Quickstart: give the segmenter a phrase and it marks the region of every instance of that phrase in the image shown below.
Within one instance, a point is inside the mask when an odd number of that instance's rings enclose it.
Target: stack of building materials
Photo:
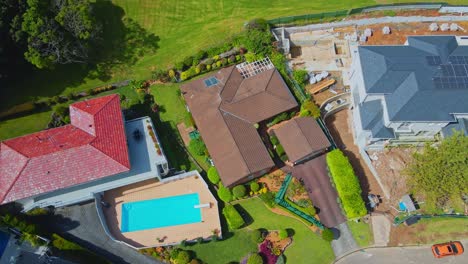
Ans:
[[[390,27],[386,26],[384,26],[382,30],[382,33],[385,35],[387,35],[391,33]]]
[[[366,30],[365,28],[364,35],[367,37],[371,37],[372,35],[372,29],[368,28]]]
[[[448,31],[450,28],[448,23],[443,23],[440,27],[441,31]]]
[[[459,27],[458,24],[454,23],[453,23],[451,24],[450,25],[450,31],[457,31]]]
[[[431,23],[429,27],[429,30],[432,31],[437,31],[439,27],[438,27],[437,23]]]

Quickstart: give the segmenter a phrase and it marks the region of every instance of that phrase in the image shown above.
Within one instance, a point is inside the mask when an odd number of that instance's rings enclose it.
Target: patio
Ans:
[[[114,239],[124,242],[133,247],[138,248],[142,248],[177,244],[184,240],[194,240],[200,237],[210,239],[215,230],[220,237],[221,235],[221,228],[218,210],[217,201],[211,193],[201,176],[195,171],[185,173],[179,176],[174,176],[161,182],[152,179],[111,190],[105,192],[102,200],[110,206],[102,206],[102,209],[108,229]],[[122,216],[122,204],[124,203],[154,199],[180,195],[191,193],[198,193],[201,204],[209,204],[212,206],[205,208],[201,208],[202,222],[195,223],[163,227],[130,232],[121,232]],[[160,217],[164,217],[163,211]]]

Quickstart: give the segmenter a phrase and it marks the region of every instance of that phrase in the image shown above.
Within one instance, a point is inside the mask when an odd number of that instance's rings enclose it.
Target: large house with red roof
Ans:
[[[70,105],[70,116],[71,124],[3,141],[0,144],[0,204],[15,202],[21,203],[26,211],[35,207],[62,206],[93,199],[96,194],[111,189],[152,178],[160,178],[168,173],[168,163],[160,147],[156,132],[150,118],[146,117],[133,120],[125,121],[120,106],[119,96],[115,94],[78,102]]]

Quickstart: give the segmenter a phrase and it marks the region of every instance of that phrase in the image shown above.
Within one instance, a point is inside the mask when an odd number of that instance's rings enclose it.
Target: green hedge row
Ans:
[[[223,208],[223,214],[225,217],[227,221],[228,225],[230,229],[238,229],[244,225],[245,224],[244,220],[237,210],[235,208],[233,205],[227,205],[227,206]]]
[[[326,160],[334,183],[341,201],[344,210],[348,218],[355,218],[367,214],[365,204],[361,196],[362,191],[357,177],[348,159],[339,149],[335,149],[327,154]]]

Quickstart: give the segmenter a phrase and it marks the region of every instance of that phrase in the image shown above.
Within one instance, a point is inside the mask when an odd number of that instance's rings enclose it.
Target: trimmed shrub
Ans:
[[[52,234],[52,245],[56,248],[60,250],[82,250],[84,249],[80,246],[72,242],[67,240],[56,234]]]
[[[200,139],[192,139],[189,143],[189,147],[190,151],[191,151],[197,155],[204,155],[206,150],[206,147],[203,141],[199,138]]]
[[[195,125],[193,117],[191,113],[190,112],[186,112],[184,119],[184,123],[187,128],[190,127],[194,127]]]
[[[257,229],[253,230],[250,233],[251,240],[255,243],[260,243],[264,241],[264,239],[263,235],[261,231]]]
[[[256,192],[260,189],[260,185],[256,182],[251,182],[250,185],[250,190],[254,192]]]
[[[226,203],[232,201],[232,195],[231,190],[221,185],[218,190],[217,193],[220,199]]]
[[[344,210],[348,218],[356,218],[367,214],[367,210],[361,196],[362,190],[360,186],[359,181],[355,174],[353,169],[348,159],[339,149],[335,149],[327,154],[326,158],[329,170],[336,188]]]
[[[270,207],[274,207],[276,205],[275,202],[275,195],[271,192],[261,193],[260,197],[264,203],[268,205]]]
[[[179,62],[175,63],[174,67],[179,71],[185,70],[184,69],[184,63],[182,62]]]
[[[244,220],[237,210],[235,208],[233,205],[227,205],[227,206],[223,208],[223,214],[225,217],[227,222],[230,229],[238,229],[244,225],[245,224]]]
[[[221,67],[223,65],[222,60],[221,62],[220,60],[216,62],[216,66],[219,67]]]
[[[279,144],[279,142],[278,138],[274,135],[272,135],[271,137],[270,135],[270,140],[273,145],[275,145]]]
[[[191,256],[190,256],[189,252],[185,251],[180,251],[178,254],[177,258],[176,259],[177,264],[186,264],[191,260]]]
[[[244,185],[238,185],[233,188],[233,194],[235,198],[242,198],[246,196],[246,189]]]
[[[209,63],[207,66],[206,64],[206,70],[209,71],[210,71],[212,67]]]
[[[270,127],[276,124],[281,122],[282,121],[287,120],[289,118],[289,114],[286,112],[283,113],[278,115],[271,121],[271,122],[266,125],[269,127]]]
[[[283,146],[279,144],[277,144],[275,149],[279,157],[280,157],[284,156],[285,152]]]
[[[188,68],[192,66],[194,61],[194,58],[190,56],[186,57],[183,60],[183,62],[184,66]]]
[[[300,116],[311,116],[317,119],[318,118],[320,117],[320,110],[318,106],[310,99],[306,100],[302,103],[300,112]]]
[[[212,184],[218,184],[220,181],[220,177],[218,172],[216,168],[214,167],[210,167],[207,173],[208,178]]]
[[[247,261],[247,264],[262,264],[264,263],[263,259],[261,255],[257,253],[254,253],[250,255]]]
[[[294,70],[293,72],[293,76],[294,80],[300,84],[300,85],[305,86],[307,83],[308,76],[308,72],[305,70],[302,69],[298,70]]]
[[[170,251],[170,255],[171,259],[177,259],[177,258],[179,254],[182,250],[178,248],[174,248]]]
[[[321,236],[322,234],[322,239],[324,239],[324,240],[329,242],[333,240],[334,239],[334,235],[332,231],[329,229],[327,228],[323,230]]]
[[[235,58],[236,61],[240,61],[241,60],[241,56],[240,55],[236,55]]]
[[[280,239],[284,239],[288,237],[289,236],[288,233],[286,229],[281,229],[279,232],[279,237]]]

